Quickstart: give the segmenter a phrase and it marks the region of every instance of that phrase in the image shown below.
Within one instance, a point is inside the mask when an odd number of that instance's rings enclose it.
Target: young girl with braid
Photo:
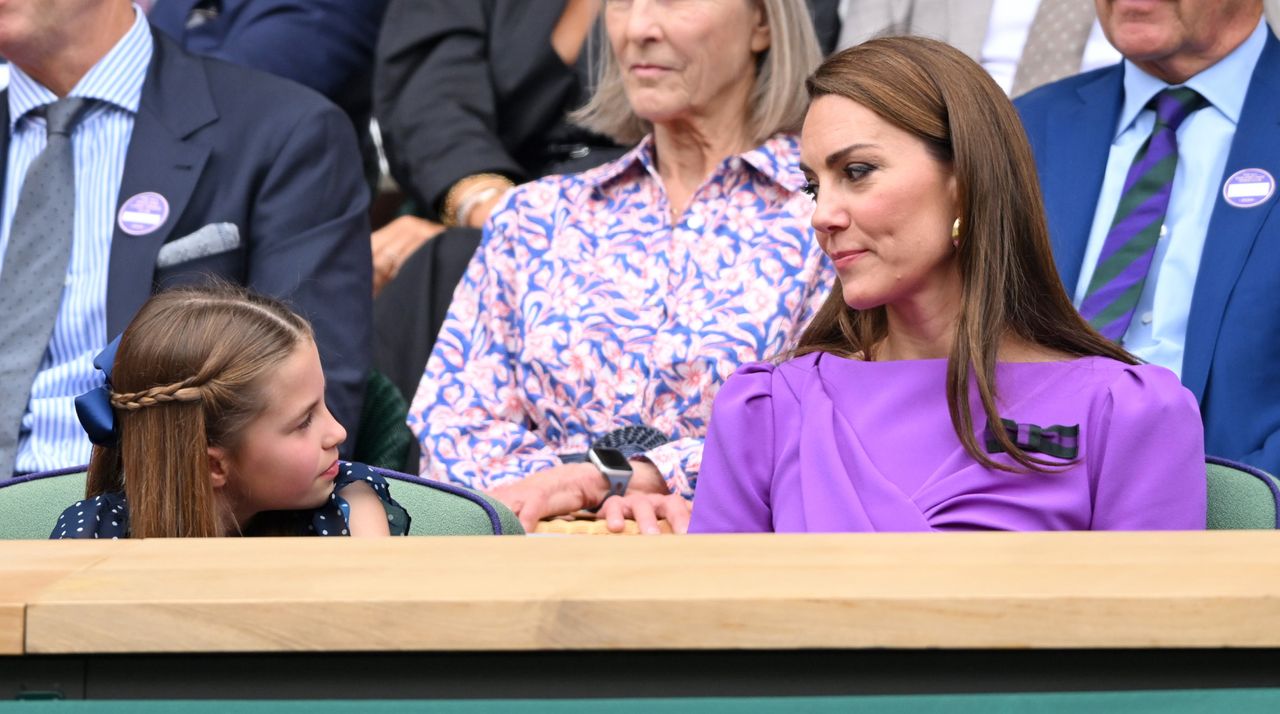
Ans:
[[[324,405],[324,378],[310,324],[277,301],[226,285],[165,291],[150,298],[123,334],[94,361],[106,373],[107,385],[77,399],[77,411],[95,446],[88,476],[86,498],[63,511],[51,538],[194,537],[249,535],[383,535],[408,533],[408,515],[391,497],[384,478],[365,465],[338,461],[337,448],[347,435]]]

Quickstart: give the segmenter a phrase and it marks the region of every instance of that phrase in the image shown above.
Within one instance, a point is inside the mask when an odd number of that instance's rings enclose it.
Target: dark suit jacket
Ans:
[[[808,0],[809,8],[822,52],[824,56],[833,53],[836,48],[842,27],[838,11],[841,0]]]
[[[1181,380],[1198,398],[1205,423],[1206,449],[1209,453],[1250,463],[1273,473],[1280,472],[1280,362],[1274,356],[1280,344],[1280,211],[1276,211],[1277,196],[1251,208],[1236,208],[1227,203],[1219,192],[1214,206],[1190,310]],[[1123,101],[1123,64],[1063,80],[1025,95],[1016,102],[1037,159],[1057,266],[1069,293],[1075,291],[1114,132]],[[1243,168],[1261,168],[1280,178],[1280,41],[1270,34],[1250,83],[1222,180]]]
[[[216,18],[189,29],[185,25],[192,11],[202,0],[160,0],[148,16],[150,23],[191,52],[258,69],[304,84],[328,97],[355,118],[370,116],[372,74],[374,51],[387,0],[218,0]]]
[[[567,125],[565,114],[585,101],[587,46],[577,67],[568,67],[550,45],[550,35],[563,10],[565,0],[392,0],[386,14],[375,73],[374,102],[393,176],[425,213],[435,215],[448,189],[461,178],[481,172],[500,173],[519,183],[546,174],[567,155],[557,147],[576,146],[595,153],[609,152],[610,140]],[[585,168],[621,154],[616,150],[598,159],[587,155]]]
[[[368,196],[360,174],[360,160],[349,120],[334,106],[307,88],[263,73],[192,56],[161,35],[156,35],[153,59],[147,73],[127,155],[117,206],[141,192],[163,194],[171,209],[167,219],[155,232],[135,237],[114,226],[107,285],[107,335],[120,334],[150,294],[161,286],[196,281],[210,273],[284,299],[313,322],[327,380],[327,401],[334,414],[351,433],[346,446],[353,444],[370,357],[371,261],[367,212]],[[185,262],[157,272],[156,257],[163,243],[186,236],[210,223],[235,223],[242,241],[240,249]],[[0,92],[0,125],[8,126],[7,95]],[[0,157],[7,156],[9,134],[0,131]]]

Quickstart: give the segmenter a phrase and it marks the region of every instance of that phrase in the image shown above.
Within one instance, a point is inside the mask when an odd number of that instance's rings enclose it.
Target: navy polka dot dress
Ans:
[[[362,481],[369,484],[382,503],[387,516],[391,535],[408,535],[410,523],[409,513],[391,497],[386,479],[366,465],[352,462],[340,462],[334,491],[324,505],[309,512],[310,517],[305,527],[295,535],[349,536],[350,506],[340,493],[349,484]],[[51,539],[83,538],[88,539],[116,539],[129,537],[127,502],[122,493],[109,493],[78,502],[64,510],[50,535]]]

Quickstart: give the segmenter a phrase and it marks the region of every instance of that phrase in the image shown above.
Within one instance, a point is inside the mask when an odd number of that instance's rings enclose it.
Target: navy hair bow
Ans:
[[[110,399],[112,369],[121,337],[117,336],[93,359],[93,365],[105,374],[105,384],[80,396],[75,399],[75,407],[78,418],[93,444],[104,447],[114,447],[118,445],[118,431],[114,412]]]

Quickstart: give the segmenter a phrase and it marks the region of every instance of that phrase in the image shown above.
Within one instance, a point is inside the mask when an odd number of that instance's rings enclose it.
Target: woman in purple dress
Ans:
[[[826,61],[808,81],[811,103],[802,132],[802,166],[816,203],[812,226],[839,273],[833,292],[785,362],[746,365],[727,381],[715,400],[689,532],[1145,529],[1199,529],[1205,526],[1206,502],[1202,427],[1195,401],[1172,372],[1137,360],[1093,330],[1075,311],[1054,270],[1034,161],[1013,106],[980,67],[946,44],[917,38],[884,38],[844,51]]]

